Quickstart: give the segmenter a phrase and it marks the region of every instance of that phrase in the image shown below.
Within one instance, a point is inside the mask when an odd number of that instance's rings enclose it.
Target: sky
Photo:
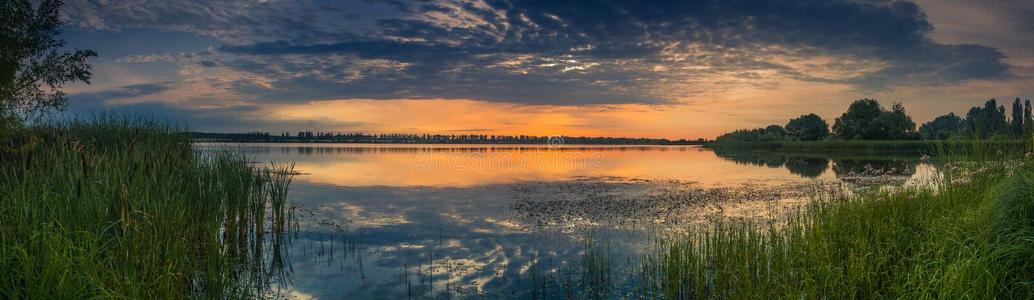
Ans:
[[[184,0],[66,0],[63,13],[66,47],[97,50],[91,83],[70,85],[68,116],[112,112],[153,116],[205,132],[295,132],[299,130],[372,133],[513,134],[707,139],[734,129],[779,124],[802,114],[817,113],[831,123],[857,98],[876,98],[887,107],[901,101],[918,125],[950,111],[960,115],[989,99],[1034,98],[1034,1],[759,0],[755,1],[516,1],[494,0],[460,1]]]

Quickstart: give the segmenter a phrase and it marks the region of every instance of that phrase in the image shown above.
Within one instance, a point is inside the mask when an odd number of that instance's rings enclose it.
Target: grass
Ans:
[[[0,299],[98,298],[145,299],[192,298],[258,298],[289,269],[284,257],[290,216],[286,207],[286,190],[290,182],[290,168],[251,166],[242,155],[228,152],[203,155],[192,148],[190,137],[178,129],[153,122],[113,118],[40,125],[0,137],[0,240]],[[638,297],[675,299],[698,298],[1034,298],[1034,158],[1004,160],[1000,144],[957,143],[930,147],[940,152],[967,149],[939,184],[818,201],[778,223],[724,222],[678,238],[664,240],[639,261]],[[608,298],[623,280],[612,277],[617,263],[606,258],[609,250],[588,239],[580,284],[572,283],[571,274],[544,279],[533,278],[533,296],[571,297],[579,284],[587,298]],[[855,142],[822,142],[837,150]],[[434,274],[426,276],[434,293]]]
[[[960,167],[948,172],[937,186],[915,187],[856,196],[846,199],[818,201],[778,224],[720,223],[686,236],[660,242],[658,249],[644,256],[641,266],[643,295],[671,299],[704,298],[788,298],[811,299],[901,298],[918,299],[941,298],[989,298],[1034,299],[1034,160],[1028,156],[1025,160],[996,160],[977,163],[956,162]]]
[[[76,299],[99,298],[132,299],[205,298],[253,298],[266,292],[272,281],[282,277],[286,264],[282,251],[288,242],[284,234],[289,216],[285,207],[287,187],[291,181],[289,168],[277,167],[256,168],[248,164],[244,157],[236,153],[201,154],[192,148],[190,138],[179,129],[153,122],[111,117],[100,117],[93,120],[37,125],[7,136],[0,157],[0,273],[0,299]]]

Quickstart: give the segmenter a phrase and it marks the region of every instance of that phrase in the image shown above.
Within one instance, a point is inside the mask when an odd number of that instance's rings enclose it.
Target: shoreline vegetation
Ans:
[[[293,221],[285,199],[292,172],[290,167],[255,167],[241,154],[226,152],[205,155],[193,149],[190,133],[158,123],[115,118],[30,126],[4,139],[0,194],[7,195],[0,206],[0,269],[11,270],[0,275],[0,295],[4,298],[251,298],[267,296],[273,286],[284,286],[290,268],[285,253]],[[944,146],[944,175],[933,185],[884,190],[842,198],[821,198],[778,223],[718,222],[686,235],[661,240],[637,262],[638,295],[648,299],[773,297],[818,298],[925,297],[1034,298],[1034,210],[1034,158],[1030,142],[1006,141],[1015,147],[1003,148],[991,141],[959,141],[957,153]]]
[[[511,144],[576,145],[701,145],[707,143],[705,139],[690,140],[682,139],[676,140],[649,138],[608,137],[541,136],[521,135],[512,136],[504,135],[459,135],[415,134],[378,134],[318,132],[305,131],[294,135],[287,133],[273,135],[267,132],[227,133],[189,132],[194,141],[199,142],[271,143],[345,143],[368,144],[504,144]]]
[[[784,126],[774,124],[760,128],[735,130],[718,136],[709,145],[732,145],[764,147],[787,142],[824,142],[848,144],[858,141],[874,141],[878,144],[887,145],[897,141],[896,147],[908,146],[919,147],[931,144],[939,144],[932,141],[942,142],[949,145],[962,141],[1003,140],[1020,140],[1029,139],[1034,133],[1034,120],[1031,103],[1029,99],[1022,104],[1018,97],[1012,104],[1012,117],[1007,117],[1004,105],[998,105],[995,99],[987,100],[983,106],[972,107],[963,119],[951,112],[917,127],[901,103],[894,103],[890,110],[883,107],[876,99],[866,99],[855,100],[840,117],[836,118],[832,126],[819,116],[813,113],[790,119]],[[817,145],[809,143],[799,143],[795,145]]]
[[[819,199],[777,224],[759,224],[751,221],[717,223],[685,236],[660,241],[655,249],[643,256],[640,271],[642,281],[640,293],[648,298],[682,299],[695,298],[845,298],[979,298],[1028,299],[1034,297],[1034,208],[1034,160],[1029,143],[1025,152],[998,152],[989,146],[976,148],[959,156],[950,154],[942,176],[932,185],[910,186],[839,198]]]
[[[907,154],[937,157],[943,164],[936,180],[917,186],[903,186],[860,194],[819,197],[800,211],[787,215],[782,222],[720,221],[685,235],[663,239],[642,257],[640,294],[647,298],[681,299],[710,298],[793,298],[804,299],[831,298],[981,298],[1034,299],[1034,146],[1030,137],[1034,131],[1030,101],[1014,100],[1012,118],[1007,118],[1004,106],[998,106],[994,99],[971,109],[964,118],[949,113],[917,128],[899,102],[888,111],[873,99],[856,100],[832,127],[815,114],[802,115],[786,124],[728,132],[703,146],[717,151],[764,151],[807,155],[817,153]]]
[[[873,99],[858,99],[831,125],[816,114],[801,115],[785,124],[730,132],[713,141],[617,138],[460,135],[350,134],[301,132],[276,135],[261,132],[237,134],[197,133],[146,120],[111,117],[53,123],[25,121],[66,107],[63,84],[90,81],[92,50],[70,50],[59,37],[63,27],[59,12],[62,1],[43,0],[36,3],[23,0],[0,6],[0,11],[10,25],[4,32],[0,74],[0,299],[247,299],[271,297],[277,287],[289,287],[291,231],[298,228],[286,195],[293,176],[293,165],[254,165],[240,152],[201,152],[192,147],[195,141],[334,143],[563,144],[705,145],[717,149],[739,148],[799,152],[830,151],[892,152],[917,151],[944,160],[938,180],[921,186],[902,186],[849,195],[820,197],[781,222],[718,221],[685,235],[663,239],[639,259],[636,274],[622,275],[639,283],[635,296],[654,299],[743,298],[852,299],[861,298],[1034,298],[1034,155],[1030,138],[1034,133],[1031,101],[1012,100],[1012,116],[994,98],[960,116],[949,113],[917,127],[900,102],[886,109]],[[598,248],[588,239],[584,256],[586,297],[610,298],[613,279],[606,248]],[[533,300],[538,294],[537,267],[530,270]],[[427,274],[432,294],[435,288],[434,258]],[[451,299],[450,279],[443,290]]]
[[[267,293],[272,282],[285,279],[286,263],[283,253],[289,242],[290,215],[286,195],[291,179],[291,165],[252,166],[242,154],[227,152],[204,154],[193,149],[190,138],[179,129],[153,122],[118,118],[98,118],[94,120],[35,125],[6,134],[1,152],[0,184],[0,271],[0,299],[68,299],[91,298],[147,299],[218,298],[255,298]]]
[[[831,140],[809,141],[767,141],[745,142],[716,142],[703,144],[704,148],[717,149],[757,150],[781,152],[798,152],[831,153],[845,152],[852,153],[888,153],[926,155],[932,156],[944,153],[964,153],[974,149],[984,148],[995,149],[1003,151],[1012,151],[1028,147],[1031,141],[1027,139],[997,139],[995,140],[950,140],[946,141],[936,140]]]

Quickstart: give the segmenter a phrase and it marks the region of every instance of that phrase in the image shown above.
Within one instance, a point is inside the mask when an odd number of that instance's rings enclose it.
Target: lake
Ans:
[[[636,260],[658,239],[720,220],[746,219],[777,222],[781,216],[831,191],[852,191],[923,182],[936,175],[936,167],[915,155],[829,155],[717,150],[688,146],[470,145],[287,144],[202,144],[197,147],[205,152],[226,149],[243,151],[257,164],[293,162],[298,173],[290,189],[295,230],[287,257],[291,273],[275,293],[288,298],[368,298],[372,299],[439,298],[619,298],[636,295],[638,286]]]

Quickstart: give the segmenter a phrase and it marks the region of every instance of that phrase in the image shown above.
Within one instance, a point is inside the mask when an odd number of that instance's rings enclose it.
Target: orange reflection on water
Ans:
[[[695,146],[591,146],[569,145],[559,146],[537,145],[389,145],[367,144],[249,144],[240,146],[256,161],[294,161],[297,171],[306,174],[295,179],[305,182],[343,186],[472,186],[529,181],[547,181],[564,180],[582,177],[618,177],[624,179],[667,180],[694,181],[706,186],[728,185],[749,182],[788,181],[803,179],[782,168],[770,168],[738,163],[719,157],[712,151]],[[833,177],[830,173],[820,177]]]

